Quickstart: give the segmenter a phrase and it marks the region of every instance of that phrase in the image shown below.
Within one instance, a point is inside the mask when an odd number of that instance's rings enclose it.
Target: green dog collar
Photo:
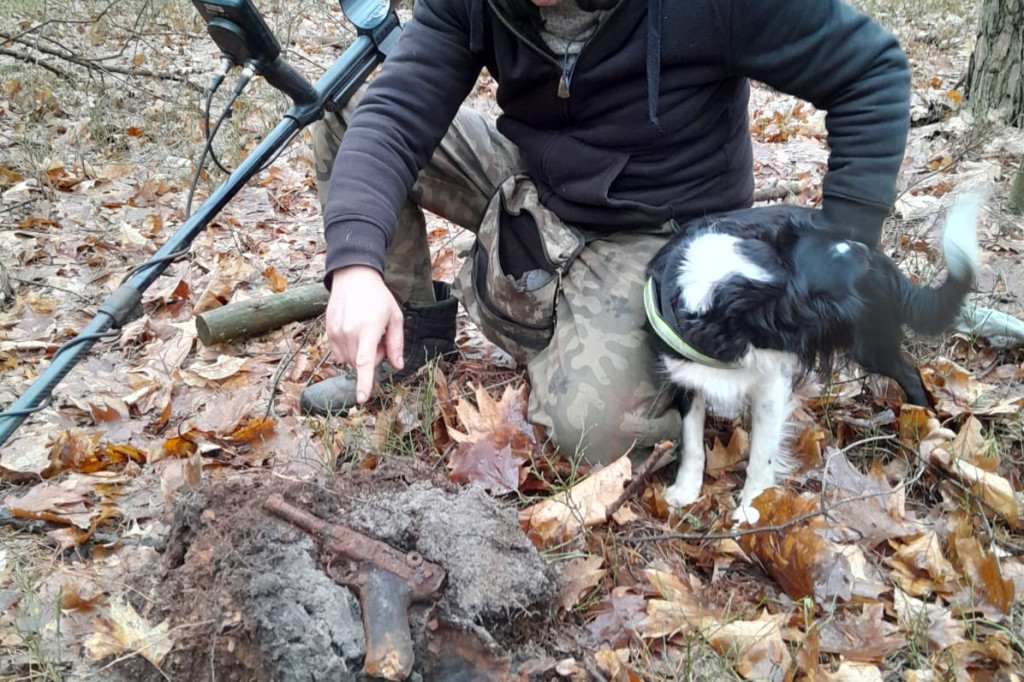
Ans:
[[[710,367],[724,369],[736,369],[740,364],[724,362],[700,352],[684,341],[670,323],[664,319],[659,308],[656,287],[653,278],[649,277],[646,281],[644,288],[644,304],[646,315],[656,335],[673,350],[688,360]]]

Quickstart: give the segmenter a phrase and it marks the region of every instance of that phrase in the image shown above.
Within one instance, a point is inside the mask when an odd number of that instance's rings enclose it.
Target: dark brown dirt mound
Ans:
[[[547,566],[520,529],[514,509],[473,488],[453,489],[448,485],[377,470],[323,485],[268,478],[238,478],[191,493],[177,504],[163,562],[150,577],[148,610],[153,617],[170,616],[175,648],[164,662],[163,673],[173,680],[362,680],[364,645],[360,606],[352,591],[335,583],[322,569],[311,537],[262,510],[263,500],[277,491],[289,502],[333,523],[341,523],[403,551],[415,550],[445,569],[449,577],[437,602],[412,607],[409,619],[417,646],[417,669],[412,679],[451,679],[452,664],[437,660],[439,632],[449,639],[453,628],[470,629],[479,640],[491,640],[487,663],[467,663],[460,679],[503,679],[508,663],[494,665],[524,646],[525,632],[547,613],[557,584]],[[150,678],[135,664],[121,673],[135,679]]]

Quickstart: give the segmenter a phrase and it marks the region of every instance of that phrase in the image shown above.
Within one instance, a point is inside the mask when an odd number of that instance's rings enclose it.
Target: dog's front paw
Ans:
[[[678,508],[690,505],[698,500],[700,496],[701,480],[695,481],[678,481],[672,485],[665,489],[664,495],[666,503],[672,508]]]
[[[761,513],[754,507],[746,505],[740,505],[731,514],[732,519],[739,524],[745,524],[753,526],[758,522]]]

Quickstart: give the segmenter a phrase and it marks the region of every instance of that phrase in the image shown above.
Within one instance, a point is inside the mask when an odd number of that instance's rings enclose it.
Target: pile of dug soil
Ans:
[[[550,569],[522,532],[514,509],[474,488],[454,488],[445,481],[376,470],[322,484],[261,477],[241,477],[189,493],[176,506],[163,562],[140,589],[148,593],[139,610],[154,623],[169,618],[175,645],[161,668],[169,679],[264,680],[362,680],[364,645],[360,606],[352,591],[334,582],[324,571],[312,537],[263,510],[263,503],[271,493],[281,493],[286,501],[327,521],[345,525],[404,552],[414,550],[445,569],[448,577],[436,602],[412,605],[409,616],[418,659],[412,680],[504,680],[518,652],[530,650],[530,636],[548,616],[557,585]],[[132,679],[167,679],[137,660],[119,671]],[[477,652],[453,664],[450,643],[457,649]]]

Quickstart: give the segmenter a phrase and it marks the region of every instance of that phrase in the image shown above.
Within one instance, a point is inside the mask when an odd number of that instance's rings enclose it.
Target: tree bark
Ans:
[[[199,339],[206,346],[230,340],[248,338],[291,322],[303,320],[318,316],[326,309],[329,294],[321,283],[293,288],[279,294],[232,304],[204,312],[196,317],[196,327]]]
[[[968,107],[977,117],[985,116],[994,111],[1000,110],[1004,121],[1012,125],[1024,126],[1024,0],[982,0],[976,44],[969,64],[965,91]]]

